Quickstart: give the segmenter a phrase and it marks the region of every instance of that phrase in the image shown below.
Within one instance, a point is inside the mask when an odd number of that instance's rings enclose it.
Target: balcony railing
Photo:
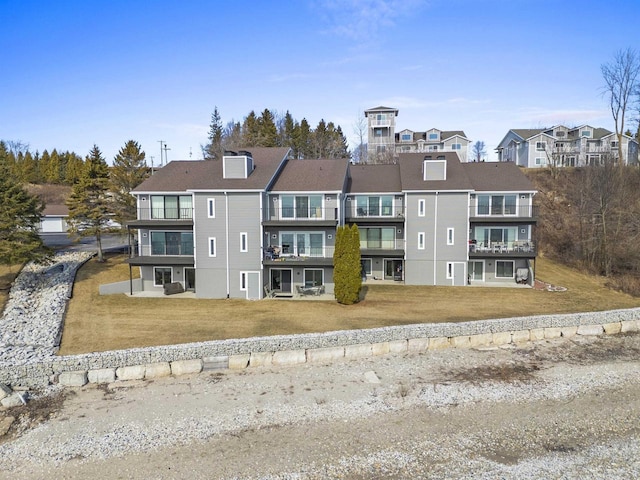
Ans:
[[[181,242],[179,243],[159,243],[151,245],[142,245],[140,248],[140,256],[194,256],[194,247],[192,242]]]
[[[138,220],[189,220],[193,219],[193,208],[142,208],[137,210]]]
[[[332,259],[335,250],[334,246],[315,247],[296,245],[289,245],[285,244],[283,245],[271,246],[263,249],[265,260],[292,261],[302,260],[306,258],[325,258]]]
[[[267,213],[267,221],[301,221],[306,222],[321,221],[325,220],[330,221],[335,221],[338,217],[337,208],[313,207],[309,206],[304,208],[294,207],[271,207]]]
[[[473,243],[473,241],[469,245],[469,254],[488,254],[511,255],[517,255],[521,254],[528,255],[536,255],[535,245],[533,241],[492,242],[479,242]]]
[[[400,206],[392,207],[391,206],[361,207],[352,206],[347,209],[347,217],[352,218],[366,218],[385,219],[404,218],[404,207]]]
[[[522,205],[517,206],[513,205],[487,206],[471,206],[469,213],[470,217],[479,217],[493,219],[507,219],[530,218],[537,217],[538,211],[538,206]]]

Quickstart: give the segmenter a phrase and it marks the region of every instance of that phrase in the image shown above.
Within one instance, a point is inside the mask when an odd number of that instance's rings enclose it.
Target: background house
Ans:
[[[558,125],[550,128],[540,129],[510,129],[496,149],[499,162],[513,162],[520,166],[528,168],[538,168],[550,165],[562,167],[577,167],[601,163],[605,155],[618,158],[618,140],[616,134],[604,128],[597,128],[587,125],[571,128],[562,125]],[[638,164],[638,142],[633,138],[627,135],[622,135],[623,164]]]

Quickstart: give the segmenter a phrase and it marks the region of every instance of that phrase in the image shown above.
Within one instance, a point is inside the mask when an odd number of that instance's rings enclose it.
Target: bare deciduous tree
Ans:
[[[486,151],[485,141],[476,141],[473,145],[472,149],[472,153],[474,161],[477,162],[481,162],[485,157],[487,152]]]
[[[367,134],[367,121],[363,112],[359,111],[355,122],[353,125],[353,131],[357,138],[358,143],[353,150],[353,163],[367,163],[367,146],[366,142]]]
[[[640,85],[640,55],[634,49],[628,48],[627,49],[618,51],[611,62],[603,64],[601,68],[602,73],[605,83],[603,90],[604,95],[608,97],[610,109],[615,123],[616,135],[618,142],[618,162],[623,163],[622,135],[624,131],[625,121],[625,116],[628,110],[632,105],[634,98],[638,96]]]

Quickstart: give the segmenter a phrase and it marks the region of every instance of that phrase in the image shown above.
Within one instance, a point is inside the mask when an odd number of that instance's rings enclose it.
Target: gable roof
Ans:
[[[401,182],[403,191],[461,190],[473,190],[473,186],[464,169],[456,152],[433,152],[433,154],[417,153],[400,153],[398,160],[400,171]],[[443,156],[446,161],[446,180],[423,180],[423,174],[422,167],[426,157],[431,157],[434,161]]]
[[[399,115],[398,114],[398,109],[387,107],[382,106],[378,106],[378,107],[371,108],[364,111],[365,117],[367,117],[369,113],[379,112],[380,111],[387,111],[394,112],[395,116]]]
[[[289,148],[250,147],[243,150],[251,152],[255,168],[247,178],[223,179],[223,162],[217,160],[173,161],[158,170],[132,191],[133,193],[152,192],[178,192],[190,190],[262,190],[268,187],[280,165],[288,154]]]
[[[515,163],[511,162],[474,162],[461,164],[466,172],[473,186],[476,191],[518,191],[527,192],[536,190],[534,186]]]
[[[293,160],[288,160],[278,177],[271,190],[274,192],[286,192],[290,191],[295,192],[329,192],[342,191],[345,185],[349,160],[347,159],[307,159],[299,160],[295,159]]]
[[[528,139],[534,136],[547,130],[548,129],[543,129],[537,128],[539,129],[513,129],[509,130],[511,131],[520,137],[524,140]]]
[[[398,164],[368,164],[366,165],[349,165],[349,171],[350,175],[347,193],[375,193],[402,192],[402,187],[400,177],[400,169]]]

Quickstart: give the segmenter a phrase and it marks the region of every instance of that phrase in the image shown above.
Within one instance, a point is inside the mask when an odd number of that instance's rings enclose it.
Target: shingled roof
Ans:
[[[435,152],[426,155],[423,153],[400,153],[398,161],[400,168],[401,183],[403,191],[457,190],[473,190],[473,186],[463,167],[456,152]],[[423,180],[423,161],[425,161],[425,157],[431,157],[432,161],[442,158],[446,161],[446,180]]]
[[[253,147],[243,149],[251,153],[255,168],[247,178],[223,179],[223,162],[216,160],[207,161],[203,160],[195,161],[173,161],[157,171],[132,191],[136,193],[147,192],[178,192],[190,190],[264,190],[272,180],[278,168],[288,153],[289,148],[276,148]]]
[[[536,191],[535,187],[514,162],[473,162],[461,164],[476,191]]]
[[[372,164],[370,165],[350,165],[349,170],[350,176],[348,188],[349,193],[376,193],[399,192],[403,191],[400,179],[400,169],[398,164]]]
[[[272,188],[272,192],[290,192],[294,191],[309,192],[319,192],[342,191],[345,185],[347,175],[348,159],[305,159],[303,160],[289,160],[286,164]]]

